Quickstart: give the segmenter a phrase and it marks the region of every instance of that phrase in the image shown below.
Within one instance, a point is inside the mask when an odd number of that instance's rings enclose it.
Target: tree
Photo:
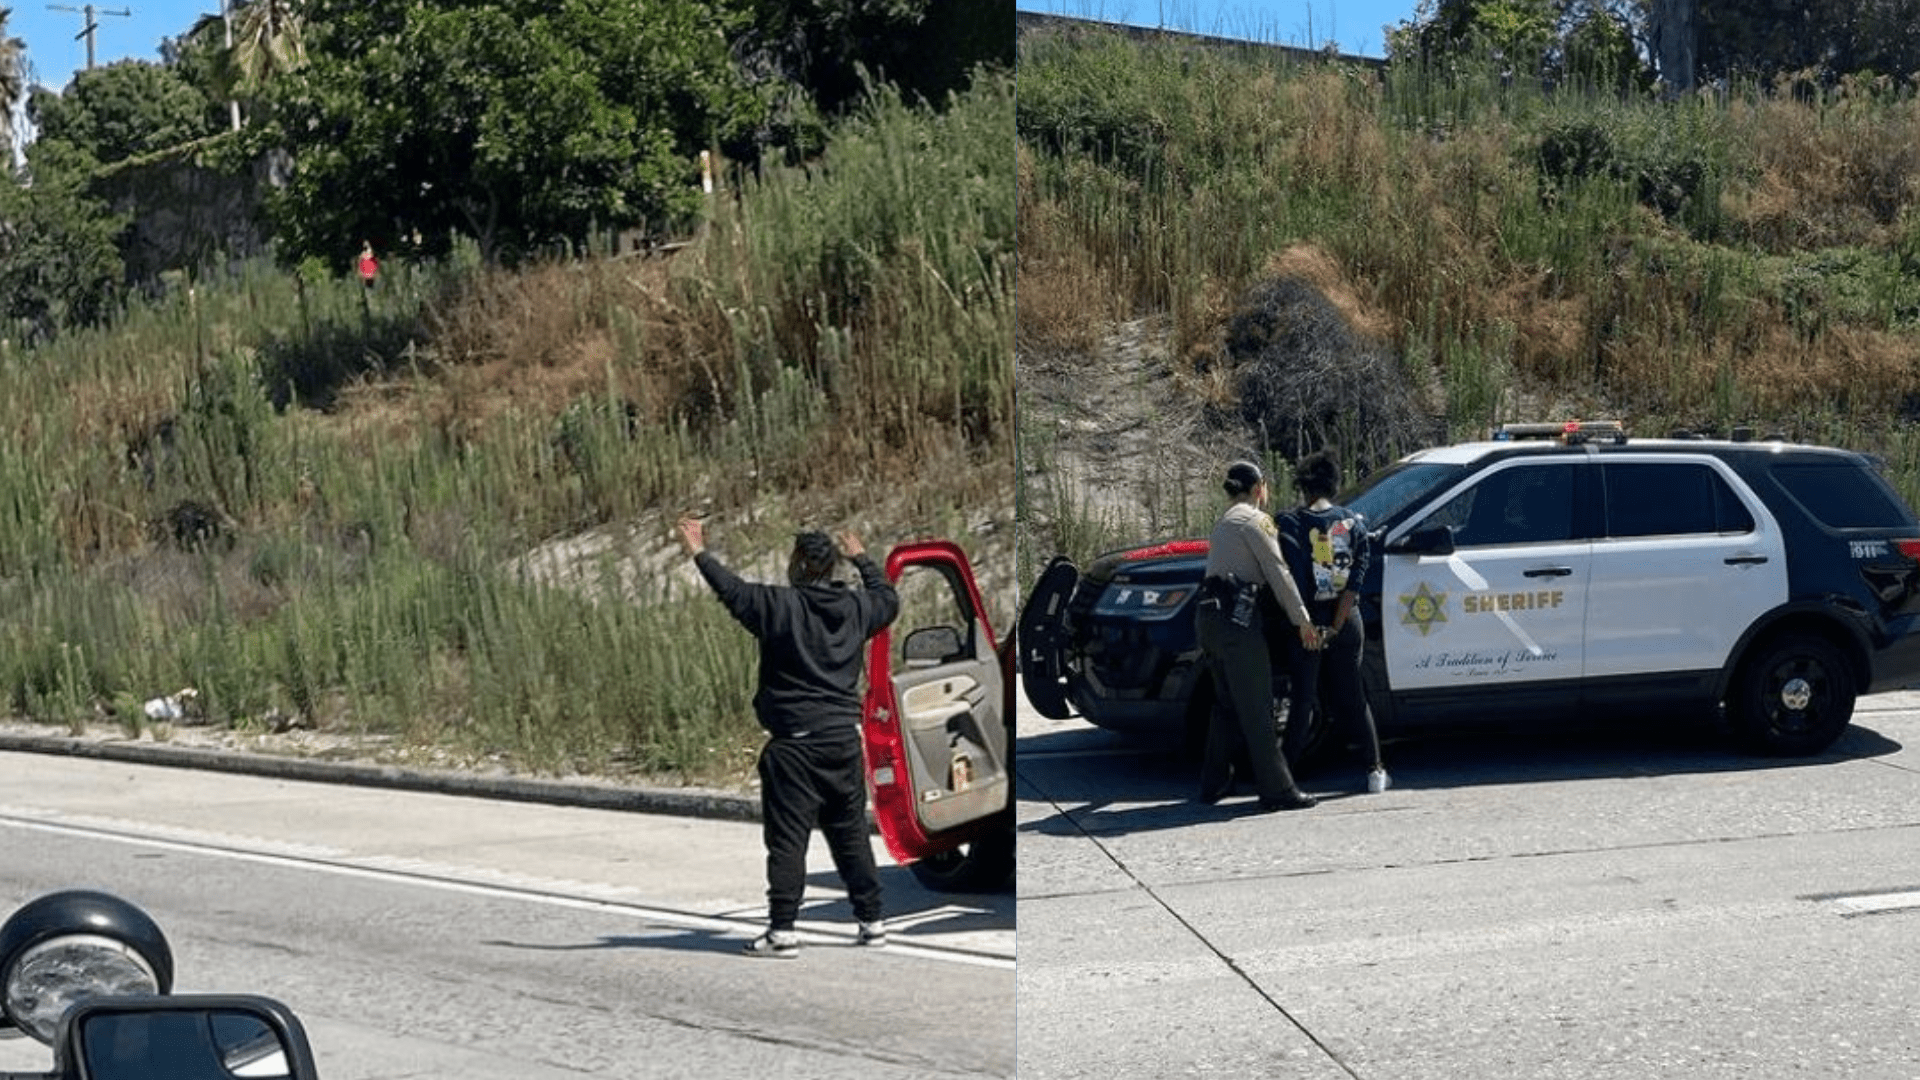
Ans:
[[[814,103],[825,112],[838,113],[865,95],[867,77],[892,82],[908,96],[937,104],[949,93],[964,89],[972,69],[979,65],[1012,65],[1014,4],[1009,0],[734,0],[749,20],[734,42],[735,54],[745,69],[758,78],[782,77],[807,89]]]
[[[1848,71],[1873,71],[1920,79],[1920,0],[1868,0],[1856,7],[1857,20],[1852,27],[1854,48]]]
[[[384,250],[417,233],[429,255],[443,250],[454,233],[476,238],[487,258],[514,259],[556,243],[582,242],[595,228],[624,228],[690,217],[698,209],[697,153],[755,124],[765,105],[731,63],[726,38],[740,27],[715,6],[696,0],[505,0],[491,3],[411,0],[310,0],[306,66],[298,79],[282,80],[266,90],[273,123],[260,145],[291,151],[296,166],[290,183],[269,198],[280,254],[293,263],[311,256],[340,264],[367,238]]]
[[[206,100],[207,126],[210,130],[223,130],[230,126],[230,89],[227,78],[227,50],[223,24],[217,16],[204,17],[183,35],[163,40],[160,47],[161,63],[202,94]]]
[[[1647,23],[1650,52],[1661,81],[1673,91],[1688,91],[1694,86],[1695,66],[1697,0],[1648,0]]]
[[[200,43],[219,42],[213,48],[212,83],[219,96],[231,103],[234,127],[241,125],[239,102],[258,97],[269,84],[302,68],[306,61],[304,34],[305,23],[295,0],[238,0],[237,7],[217,15],[203,16],[186,37]]]
[[[77,73],[62,93],[35,87],[27,107],[39,135],[26,151],[28,183],[1,191],[4,241],[0,243],[0,314],[27,327],[32,336],[45,337],[61,329],[96,322],[110,310],[127,275],[128,257],[121,246],[127,240],[128,206],[101,177],[110,167],[198,140],[219,130],[208,97],[171,65],[124,61]]]
[[[126,223],[85,193],[78,176],[64,175],[22,186],[11,181],[0,181],[0,313],[7,321],[5,335],[43,341],[63,327],[95,323],[108,311],[124,271],[115,240]]]
[[[732,159],[757,162],[767,151],[782,151],[790,162],[812,157],[824,147],[827,118],[846,113],[866,97],[872,83],[886,82],[908,99],[941,106],[951,94],[966,91],[976,69],[1014,66],[1013,0],[721,0],[736,12],[739,29],[729,36],[735,64],[767,104],[759,127],[742,131],[722,149]]]
[[[1826,79],[1866,71],[1909,77],[1920,71],[1920,0],[1716,0],[1699,8],[1697,22],[1697,52],[1700,75],[1712,78],[1746,75],[1765,79],[1787,72],[1817,70]]]
[[[1700,74],[1710,78],[1738,75],[1765,75],[1784,70],[1798,70],[1817,65],[1821,51],[1814,8],[1804,0],[1717,0],[1698,11],[1696,45]]]
[[[1475,29],[1493,49],[1507,57],[1515,59],[1542,56],[1552,48],[1556,40],[1557,17],[1552,0],[1480,0],[1475,9]]]
[[[1469,0],[1422,0],[1413,21],[1402,25],[1388,34],[1394,59],[1418,57],[1430,62],[1461,55],[1491,56],[1518,71],[1538,69],[1543,75],[1560,41],[1560,24],[1575,0]]]
[[[1561,75],[1589,84],[1621,91],[1643,85],[1649,74],[1637,51],[1632,26],[1625,15],[1602,4],[1594,4],[1574,13],[1561,45]]]
[[[9,155],[8,168],[12,165],[11,156],[15,133],[13,123],[16,108],[21,104],[26,91],[23,57],[26,47],[22,39],[7,34],[7,24],[12,12],[12,8],[0,8],[0,131]]]
[[[206,95],[188,84],[173,68],[144,61],[128,60],[76,73],[64,92],[57,94],[41,89],[31,96],[28,112],[39,134],[27,155],[38,176],[49,167],[86,169],[88,164],[107,165],[210,135]]]
[[[305,62],[302,21],[293,0],[246,0],[233,14],[233,44],[230,54],[230,62],[235,78],[235,88],[242,93],[256,92],[273,80],[299,69]]]

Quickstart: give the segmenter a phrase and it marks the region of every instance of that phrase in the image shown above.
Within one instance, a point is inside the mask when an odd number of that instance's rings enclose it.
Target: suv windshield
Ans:
[[[1407,510],[1430,494],[1437,493],[1460,477],[1467,470],[1463,465],[1411,462],[1401,462],[1377,472],[1339,498],[1340,503],[1364,516],[1372,529],[1390,526]]]

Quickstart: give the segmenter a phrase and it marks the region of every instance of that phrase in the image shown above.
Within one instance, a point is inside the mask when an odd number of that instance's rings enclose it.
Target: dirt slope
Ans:
[[[1024,495],[1021,529],[1023,578],[1054,554],[1064,552],[1079,558],[1093,552],[1146,539],[1188,534],[1203,528],[1219,507],[1218,479],[1227,461],[1258,455],[1252,433],[1208,405],[1213,393],[1206,383],[1178,372],[1169,354],[1169,328],[1164,318],[1130,320],[1114,326],[1090,354],[1016,355],[1022,445],[1021,472]]]

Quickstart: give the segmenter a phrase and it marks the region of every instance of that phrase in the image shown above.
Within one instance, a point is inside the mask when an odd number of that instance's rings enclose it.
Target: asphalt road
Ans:
[[[1357,761],[1303,779],[1324,801],[1313,810],[1256,815],[1250,793],[1208,809],[1190,801],[1198,766],[1087,727],[1022,713],[1019,731],[1020,926],[1018,1075],[1023,1079],[1217,1076],[1352,1080],[1748,1078],[1920,1079],[1920,694],[1865,699],[1848,736],[1821,758],[1780,761],[1742,757],[1706,731],[1466,737],[1388,744],[1394,790],[1367,796]]]
[[[260,992],[288,1003],[306,1024],[326,1080],[535,1080],[737,1076],[830,1077],[1009,1076],[1013,1071],[1013,897],[932,895],[900,867],[882,866],[896,941],[884,951],[853,946],[851,916],[823,845],[816,839],[802,927],[808,942],[797,962],[746,958],[738,950],[764,924],[763,857],[757,824],[335,785],[45,755],[0,753],[0,913],[58,887],[107,888],[143,906],[170,935],[181,991]],[[47,1069],[49,1053],[21,1039],[0,1044],[0,1070]]]

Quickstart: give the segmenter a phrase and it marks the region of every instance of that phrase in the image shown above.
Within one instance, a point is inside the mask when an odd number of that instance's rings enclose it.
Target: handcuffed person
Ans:
[[[1305,750],[1315,704],[1325,705],[1334,734],[1359,737],[1369,768],[1366,785],[1371,793],[1385,792],[1391,782],[1382,762],[1379,740],[1362,684],[1361,665],[1365,631],[1356,603],[1358,589],[1369,563],[1366,521],[1357,512],[1330,502],[1340,486],[1340,470],[1332,455],[1322,451],[1299,461],[1295,471],[1295,485],[1308,504],[1276,516],[1281,548],[1292,577],[1316,625],[1326,628],[1320,650],[1294,650],[1290,666],[1291,698],[1282,755],[1297,761]]]

